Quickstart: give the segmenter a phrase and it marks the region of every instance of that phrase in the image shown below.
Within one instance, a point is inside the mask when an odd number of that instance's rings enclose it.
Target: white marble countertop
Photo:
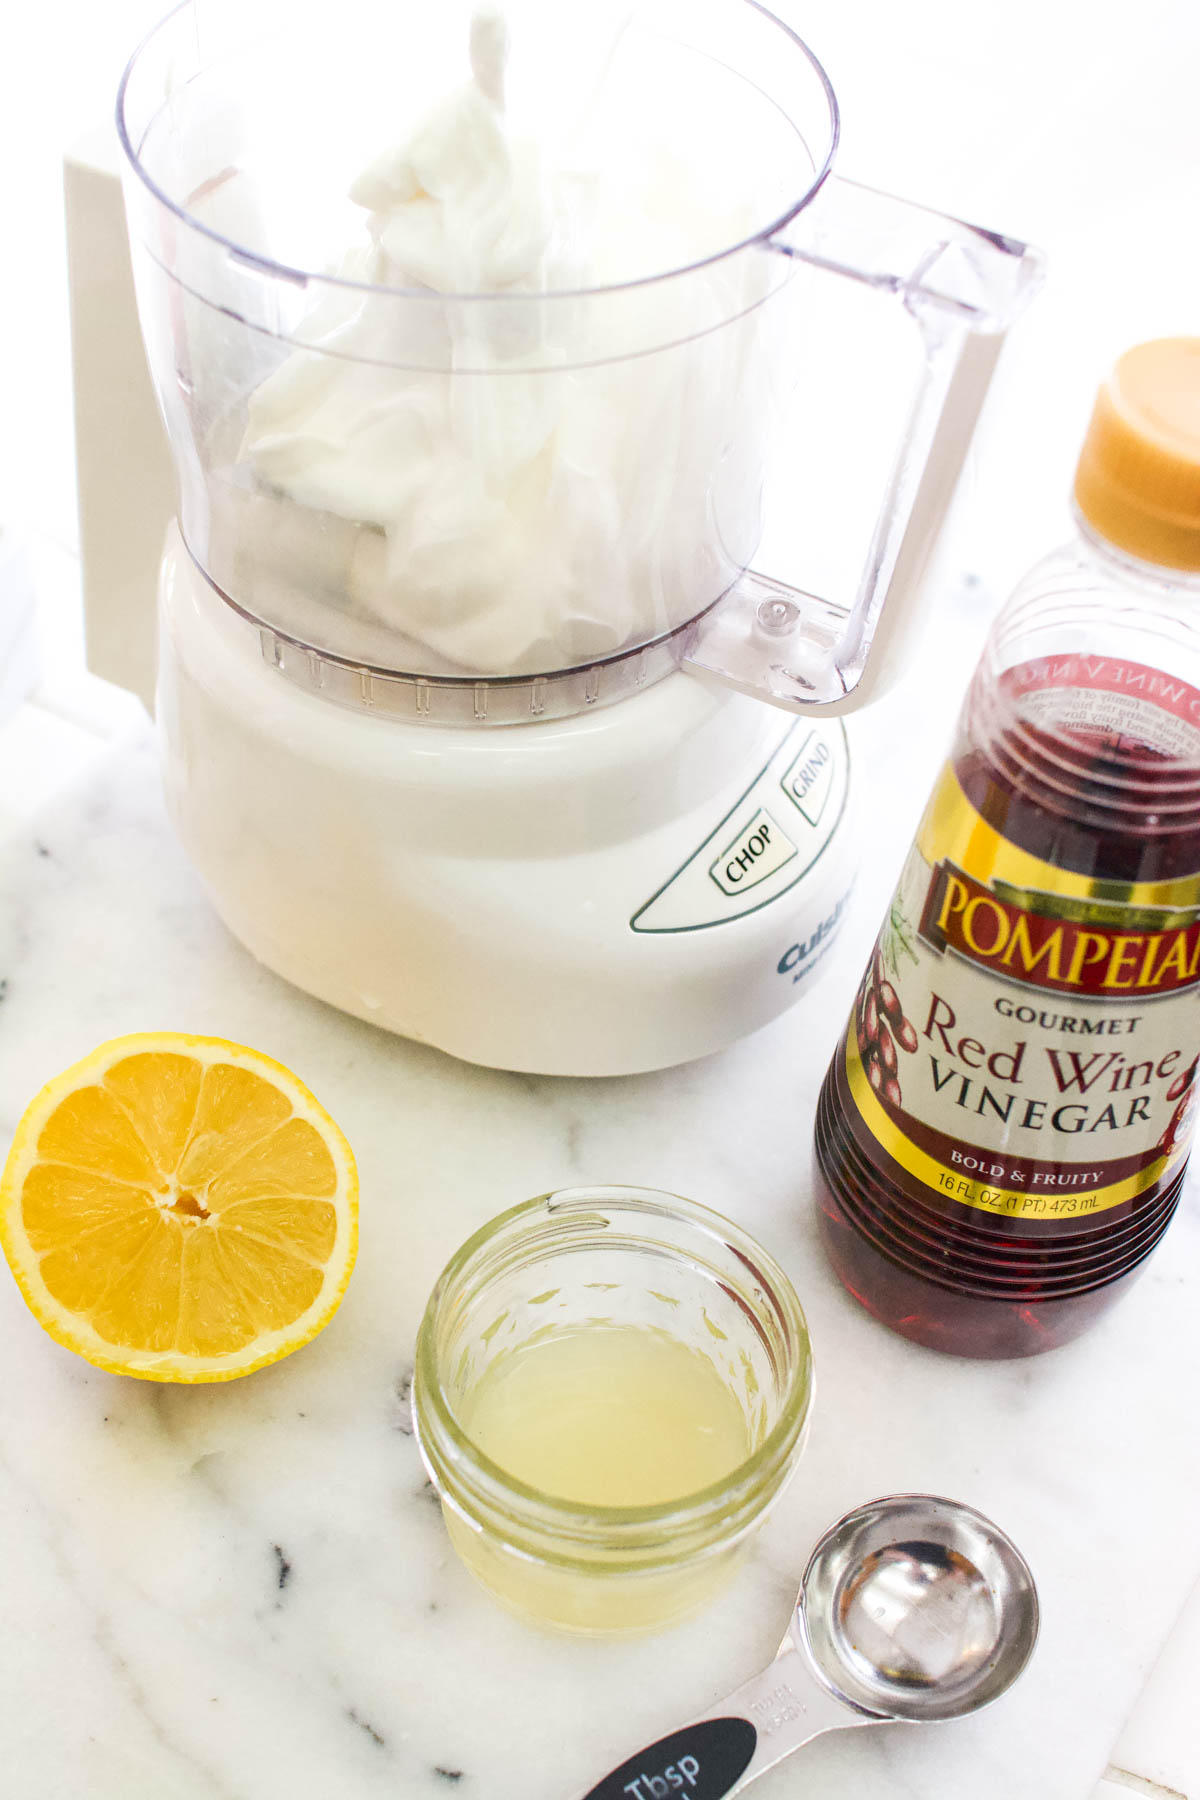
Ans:
[[[868,797],[881,853],[819,996],[749,1041],[703,1063],[643,1079],[573,1083],[475,1070],[336,1014],[263,972],[224,933],[168,831],[149,732],[136,733],[0,848],[0,1132],[43,1079],[109,1035],[160,1026],[231,1036],[279,1056],[311,1084],[352,1138],[362,1173],[362,1254],[343,1309],[320,1340],[279,1366],[226,1387],[169,1390],[96,1372],[45,1338],[8,1282],[0,1286],[0,1355],[10,1375],[0,1419],[0,1510],[7,1549],[6,1630],[0,1642],[0,1728],[15,1792],[96,1800],[370,1800],[376,1795],[556,1800],[737,1683],[774,1652],[809,1545],[847,1507],[886,1490],[946,1492],[975,1504],[1009,1529],[1030,1559],[1042,1590],[1044,1634],[1029,1675],[987,1714],[954,1727],[877,1729],[823,1742],[763,1781],[761,1794],[868,1800],[1084,1800],[1200,1566],[1194,1534],[1167,1528],[1190,1515],[1200,1478],[1200,1444],[1186,1411],[1200,1371],[1193,1282],[1200,1218],[1189,1203],[1139,1286],[1112,1316],[1077,1345],[1026,1363],[985,1365],[943,1359],[885,1334],[842,1292],[817,1247],[807,1176],[811,1110],[836,1028],[938,745],[928,730]],[[491,1212],[555,1185],[598,1179],[662,1185],[736,1215],[781,1256],[809,1313],[819,1385],[812,1437],[795,1484],[735,1585],[709,1613],[670,1634],[627,1646],[544,1637],[499,1612],[455,1562],[409,1435],[405,1398],[416,1327],[428,1288],[450,1250]],[[955,607],[964,652],[974,627]]]

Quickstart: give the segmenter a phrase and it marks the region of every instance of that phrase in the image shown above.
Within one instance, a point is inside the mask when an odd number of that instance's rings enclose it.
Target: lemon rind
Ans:
[[[0,1239],[16,1284],[35,1319],[53,1340],[101,1370],[147,1380],[179,1384],[214,1383],[236,1379],[277,1362],[312,1341],[329,1322],[340,1305],[355,1264],[358,1242],[358,1183],[354,1155],[343,1132],[303,1082],[287,1066],[264,1053],[222,1038],[171,1032],[141,1032],[109,1040],[47,1082],[29,1103],[18,1125],[0,1180]],[[20,1203],[26,1177],[38,1159],[37,1145],[47,1120],[67,1094],[82,1086],[101,1081],[108,1068],[130,1056],[150,1052],[192,1055],[206,1065],[227,1061],[273,1079],[290,1100],[296,1115],[308,1120],[325,1140],[339,1177],[332,1200],[337,1216],[337,1232],[320,1292],[302,1315],[278,1331],[256,1337],[247,1349],[215,1357],[195,1357],[176,1352],[122,1351],[53,1299],[37,1274],[39,1263],[25,1230]]]

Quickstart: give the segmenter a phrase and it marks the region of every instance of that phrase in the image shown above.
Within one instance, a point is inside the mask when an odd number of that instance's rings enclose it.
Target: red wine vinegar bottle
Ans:
[[[814,1143],[823,1241],[843,1284],[874,1316],[909,1339],[964,1356],[1014,1358],[1073,1339],[1134,1281],[1170,1223],[1186,1173],[1200,1030],[1200,338],[1144,344],[1125,354],[1100,392],[1075,478],[1077,539],[1032,569],[997,619],[963,707],[952,752],[931,796],[819,1098]]]

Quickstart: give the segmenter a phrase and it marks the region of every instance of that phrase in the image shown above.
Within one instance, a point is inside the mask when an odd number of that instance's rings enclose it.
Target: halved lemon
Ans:
[[[28,1305],[51,1337],[101,1368],[153,1380],[200,1383],[230,1379],[280,1359],[312,1339],[333,1316],[348,1283],[357,1247],[357,1177],[352,1152],[340,1129],[293,1073],[263,1054],[224,1040],[151,1032],[110,1041],[43,1087],[21,1118],[0,1184],[0,1242]]]

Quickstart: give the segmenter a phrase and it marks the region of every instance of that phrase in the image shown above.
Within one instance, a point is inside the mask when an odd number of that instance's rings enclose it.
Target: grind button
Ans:
[[[808,824],[815,828],[819,823],[834,786],[834,780],[838,765],[837,745],[824,730],[814,730],[808,734],[782,778],[783,791],[798,809]]]
[[[760,808],[744,823],[710,866],[709,873],[724,895],[736,897],[776,872],[797,854],[796,846],[786,835],[773,817]]]

